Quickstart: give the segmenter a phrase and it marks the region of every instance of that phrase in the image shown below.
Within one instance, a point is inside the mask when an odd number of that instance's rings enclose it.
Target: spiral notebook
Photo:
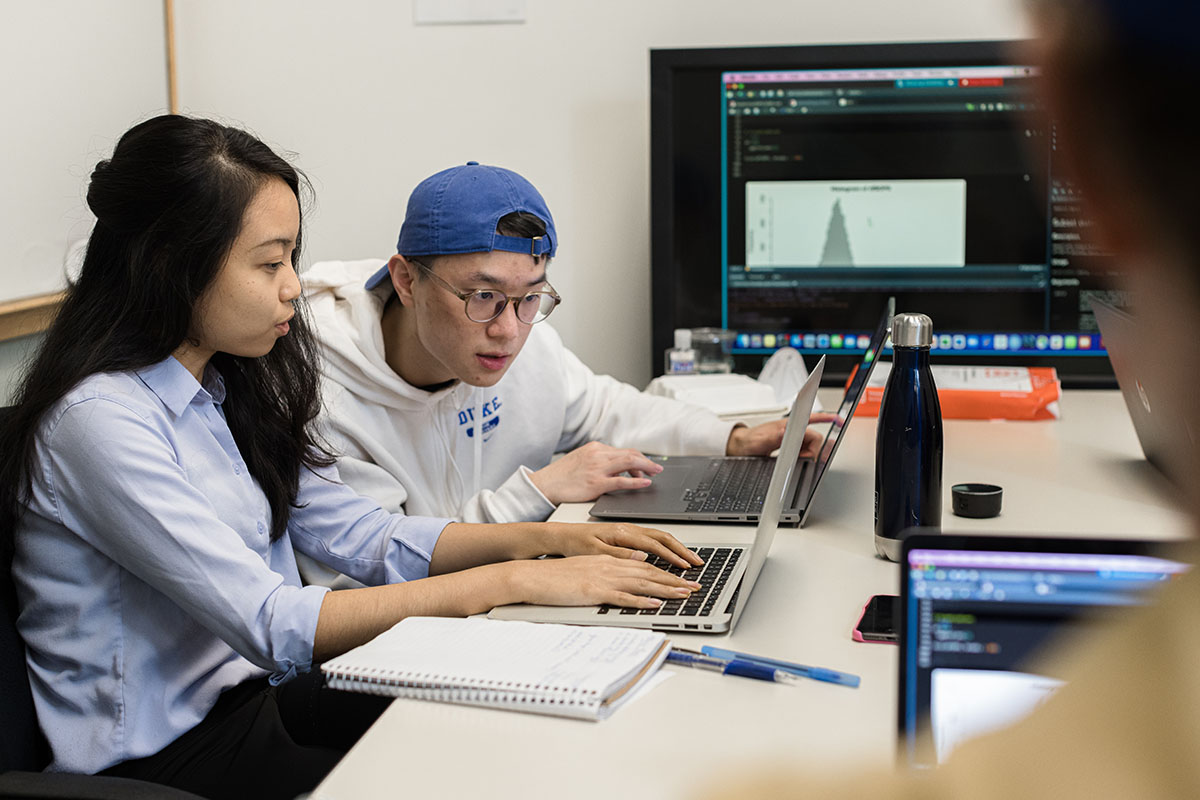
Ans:
[[[367,643],[321,665],[328,686],[344,690],[595,720],[605,719],[655,673],[670,649],[663,632],[622,628],[590,627],[472,618],[412,617],[404,620]]]

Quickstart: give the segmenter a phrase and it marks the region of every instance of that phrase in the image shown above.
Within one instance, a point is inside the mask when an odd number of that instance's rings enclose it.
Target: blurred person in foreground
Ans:
[[[1095,228],[1126,273],[1119,288],[1130,291],[1149,380],[1172,388],[1159,411],[1178,421],[1182,434],[1167,467],[1179,488],[1179,502],[1200,524],[1200,402],[1200,343],[1195,333],[1200,317],[1200,228],[1193,219],[1195,186],[1200,185],[1200,152],[1193,131],[1178,120],[1180,101],[1190,97],[1200,76],[1200,4],[1175,0],[1034,0],[1029,4],[1038,37],[1031,55],[1042,71],[1042,95],[1057,126],[1057,139],[1097,223]],[[846,785],[822,785],[783,766],[725,777],[712,787],[719,797],[919,797],[923,798],[1102,797],[1200,797],[1200,674],[1200,642],[1189,631],[1200,605],[1200,570],[1194,569],[1165,589],[1156,604],[1134,609],[1087,638],[1059,649],[1054,665],[1071,680],[1037,712],[1007,730],[969,742],[936,771],[920,774],[877,774]],[[1197,543],[1189,541],[1182,556],[1196,565]]]

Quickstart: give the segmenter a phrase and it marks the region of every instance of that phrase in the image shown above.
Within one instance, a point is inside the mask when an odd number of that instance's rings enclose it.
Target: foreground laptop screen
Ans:
[[[1063,685],[1059,676],[1037,672],[1036,660],[1052,637],[1086,624],[1106,608],[1143,603],[1162,585],[1187,568],[1185,564],[1142,553],[1149,543],[1051,540],[981,538],[962,549],[937,549],[912,543],[905,558],[904,623],[901,674],[901,737],[910,764],[942,763],[962,742],[1008,725],[1027,715]],[[1126,552],[1079,552],[1091,546]],[[1041,549],[1052,542],[1060,545],[1057,551]]]

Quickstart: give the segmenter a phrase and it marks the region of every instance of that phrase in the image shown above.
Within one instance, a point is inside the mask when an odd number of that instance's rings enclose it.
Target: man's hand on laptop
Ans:
[[[775,420],[752,427],[738,425],[731,431],[726,447],[726,456],[751,456],[768,455],[778,450],[782,442],[787,423],[785,419]],[[801,457],[812,457],[816,455],[816,449],[824,436],[824,431],[810,429],[806,431],[801,452]],[[811,415],[809,419],[810,424],[831,422],[837,418],[837,414],[818,412]]]
[[[610,491],[644,488],[651,484],[649,476],[657,474],[664,468],[636,450],[615,448],[599,442],[591,442],[560,457],[547,466],[532,473],[531,478],[534,484],[550,502],[556,505],[566,502],[584,502],[591,501]]]

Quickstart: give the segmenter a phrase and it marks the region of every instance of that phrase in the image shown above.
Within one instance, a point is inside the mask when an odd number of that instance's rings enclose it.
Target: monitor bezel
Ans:
[[[675,199],[679,179],[675,143],[675,121],[671,102],[676,96],[675,79],[685,71],[750,71],[760,69],[817,69],[821,68],[984,65],[1019,63],[1026,40],[998,40],[794,45],[783,46],[650,49],[650,97],[651,349],[651,362],[656,376],[662,372],[662,353],[672,346],[674,328],[720,325],[687,297],[685,313],[679,313],[680,287],[684,286],[680,259],[675,251]],[[1116,382],[1107,356],[1026,356],[984,357],[984,364],[1055,367],[1064,388],[1116,388]],[[859,356],[828,353],[825,385],[841,385]],[[735,356],[735,370],[756,375],[766,356]],[[980,363],[980,356],[937,354],[937,363],[954,364]],[[720,270],[720,253],[714,253],[713,269]]]

